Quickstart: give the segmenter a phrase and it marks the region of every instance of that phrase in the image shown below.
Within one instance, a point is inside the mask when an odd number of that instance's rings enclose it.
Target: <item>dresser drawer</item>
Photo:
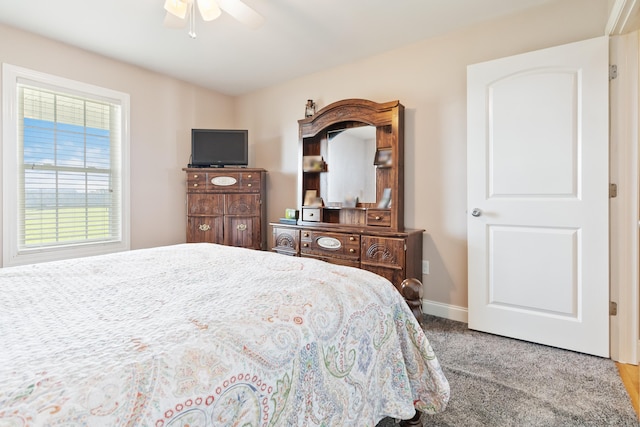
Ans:
[[[188,215],[222,215],[224,210],[224,194],[188,193],[187,197]]]
[[[307,208],[303,207],[302,210],[302,220],[305,221],[317,222],[321,221],[321,212],[320,208]]]
[[[311,254],[326,257],[337,257],[353,259],[359,259],[360,255],[360,236],[356,234],[341,233],[317,232],[310,230],[301,230],[301,253],[306,254]]]
[[[224,195],[225,200],[224,209],[224,213],[228,215],[259,215],[261,211],[261,199],[259,194],[228,194]]]
[[[272,250],[279,253],[283,253],[293,255],[298,255],[300,239],[300,230],[284,227],[279,227],[273,226],[273,246]]]
[[[261,188],[262,182],[262,176],[260,173],[251,172],[247,173],[241,173],[240,185],[241,191],[252,192],[259,192]]]
[[[371,226],[390,227],[391,223],[391,214],[390,210],[376,209],[368,209],[367,214],[366,225]]]
[[[250,248],[255,249],[261,249],[261,240],[260,231],[261,227],[260,218],[257,216],[242,216],[226,215],[224,221],[224,245]]]
[[[258,172],[224,172],[209,172],[208,175],[207,190],[213,192],[253,192],[258,193],[261,191],[262,183],[262,174]]]
[[[405,269],[405,239],[399,238],[391,238],[368,236],[362,236],[362,253],[361,262],[362,264],[383,266],[398,269]]]
[[[206,173],[187,173],[187,192],[202,192],[206,191],[207,183],[207,178]]]
[[[223,228],[223,216],[189,216],[187,219],[187,243],[191,243],[204,242],[222,244],[224,243]]]
[[[207,175],[207,190],[211,192],[223,192],[227,193],[241,190],[241,173],[233,172],[209,172]]]

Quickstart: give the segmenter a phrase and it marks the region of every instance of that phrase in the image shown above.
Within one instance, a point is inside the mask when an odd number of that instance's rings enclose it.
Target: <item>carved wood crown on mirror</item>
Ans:
[[[398,101],[382,103],[359,99],[346,99],[329,105],[312,116],[299,121],[299,136],[303,160],[303,167],[300,173],[301,192],[298,196],[299,204],[302,208],[302,224],[306,221],[347,226],[384,228],[390,230],[402,230],[404,225],[404,106]],[[352,194],[351,200],[333,200],[328,197],[332,192],[328,185],[335,180],[330,179],[332,173],[347,177],[367,173],[358,171],[357,164],[373,166],[381,151],[387,159],[383,167],[375,167],[374,183],[375,201],[361,201],[351,204],[359,194]],[[375,126],[375,141],[369,141],[375,147],[363,147],[360,153],[351,151],[352,162],[347,162],[343,159],[331,157],[329,147],[330,134],[364,126]],[[305,195],[310,191],[315,191],[322,202],[319,210],[307,211],[312,215],[305,215]],[[304,160],[310,157],[321,158],[325,166],[321,170],[304,168]],[[391,198],[390,203],[380,204],[385,201],[385,189]],[[336,169],[337,165],[348,164],[348,175],[344,167]],[[359,193],[366,193],[363,188]]]

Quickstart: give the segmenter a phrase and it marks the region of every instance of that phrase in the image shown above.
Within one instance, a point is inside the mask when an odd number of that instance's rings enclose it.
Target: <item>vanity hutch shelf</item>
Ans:
[[[424,230],[404,229],[404,108],[399,101],[380,103],[359,99],[346,99],[329,105],[312,116],[299,121],[299,143],[298,204],[300,216],[296,224],[272,223],[272,250],[282,254],[317,258],[330,262],[365,269],[386,277],[399,289],[404,278],[421,278],[422,238]],[[337,145],[358,144],[360,151],[351,148],[337,155]],[[353,142],[366,128],[371,128],[371,139]],[[345,187],[352,182],[357,182],[348,195],[337,192],[335,187]],[[346,137],[338,140],[340,134]]]
[[[266,250],[266,233],[262,229],[266,223],[266,173],[265,169],[240,168],[184,168],[187,175],[187,243],[204,242]]]

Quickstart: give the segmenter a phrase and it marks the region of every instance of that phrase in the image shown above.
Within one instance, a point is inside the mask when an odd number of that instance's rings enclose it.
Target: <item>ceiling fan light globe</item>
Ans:
[[[210,21],[214,20],[220,16],[222,12],[217,3],[213,0],[197,0],[198,8],[202,17],[203,21]]]
[[[164,4],[164,9],[168,12],[177,17],[181,19],[185,19],[188,9],[188,1],[182,0],[166,0]]]

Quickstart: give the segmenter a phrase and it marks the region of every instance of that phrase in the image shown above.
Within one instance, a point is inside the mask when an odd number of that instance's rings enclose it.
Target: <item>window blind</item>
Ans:
[[[120,126],[120,105],[115,102],[57,91],[50,88],[18,83],[18,90],[18,218],[18,251],[45,247],[116,241],[121,238],[121,191],[122,186]]]

